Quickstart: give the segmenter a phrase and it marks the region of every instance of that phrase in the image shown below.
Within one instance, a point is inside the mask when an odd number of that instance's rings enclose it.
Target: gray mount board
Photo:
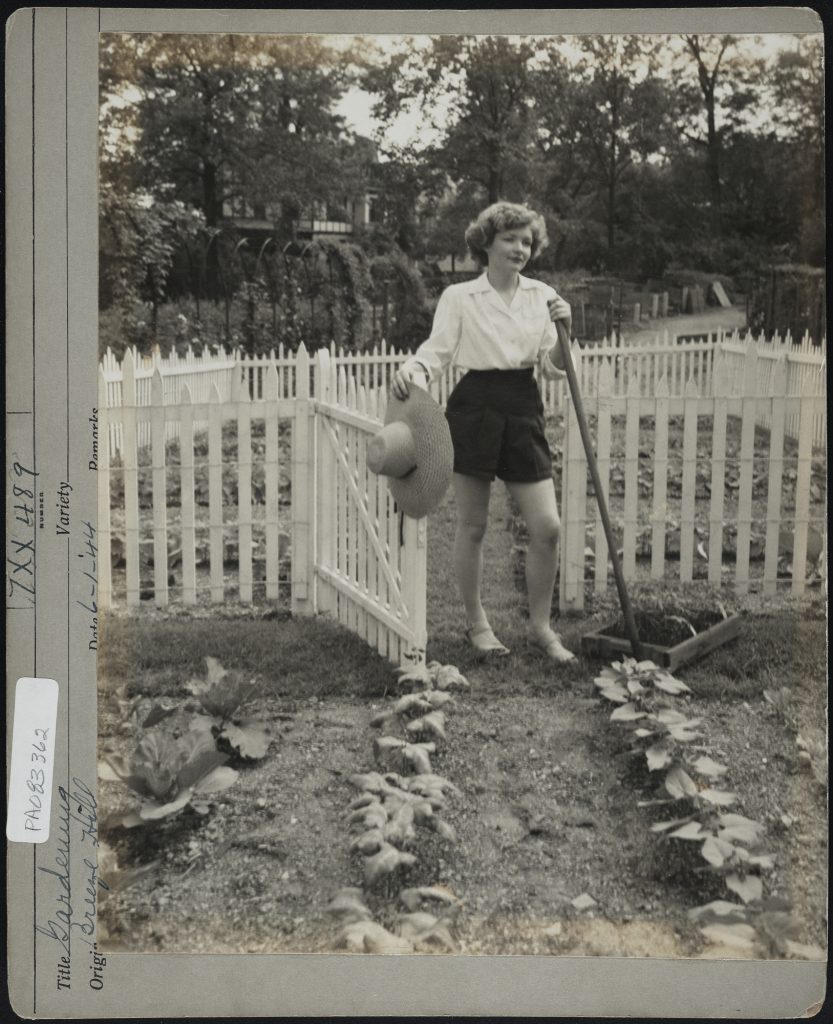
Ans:
[[[18,603],[7,597],[7,721],[11,740],[16,680],[26,677],[55,678],[59,686],[50,840],[42,844],[7,842],[8,970],[11,1005],[24,1018],[347,1015],[355,1016],[448,1014],[482,1016],[797,1017],[823,1000],[826,965],[812,962],[716,961],[567,957],[272,955],[201,955],[108,953],[101,986],[95,985],[95,951],[83,927],[61,937],[62,885],[73,891],[73,924],[84,925],[84,889],[90,878],[91,843],[71,824],[66,852],[61,849],[60,793],[96,785],[96,662],[87,582],[79,568],[87,530],[96,528],[96,472],[90,468],[97,389],[97,248],[98,32],[550,33],[609,32],[819,32],[816,14],[804,8],[419,11],[164,10],[43,7],[17,10],[7,22],[6,56],[7,250],[7,461],[36,474],[49,525],[18,541],[34,550],[33,599]],[[52,530],[61,494],[68,497],[70,532]],[[7,480],[7,552],[13,524],[11,480]]]

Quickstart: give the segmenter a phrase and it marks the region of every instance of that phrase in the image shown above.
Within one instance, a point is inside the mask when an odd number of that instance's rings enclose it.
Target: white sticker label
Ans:
[[[16,683],[6,834],[8,839],[15,842],[42,843],[49,839],[55,740],[59,687],[57,681],[45,678],[22,677]]]

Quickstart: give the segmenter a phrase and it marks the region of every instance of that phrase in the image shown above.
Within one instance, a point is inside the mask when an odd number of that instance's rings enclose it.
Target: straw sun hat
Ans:
[[[403,401],[391,395],[387,404],[384,427],[367,442],[367,465],[374,473],[388,477],[389,488],[400,510],[412,518],[423,517],[439,504],[451,480],[453,469],[453,448],[449,428],[442,410],[427,391],[412,383],[407,398]]]

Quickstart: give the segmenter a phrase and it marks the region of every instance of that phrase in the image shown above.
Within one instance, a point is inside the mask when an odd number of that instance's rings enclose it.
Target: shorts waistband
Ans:
[[[534,372],[534,367],[528,367],[513,369],[487,369],[483,370],[473,369],[467,370],[464,377],[471,377],[475,379],[486,381],[497,380],[504,380],[508,381],[517,380],[523,380],[532,376]]]

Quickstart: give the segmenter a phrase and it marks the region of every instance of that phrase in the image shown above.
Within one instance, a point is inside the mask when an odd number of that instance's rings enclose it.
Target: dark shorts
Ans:
[[[544,431],[544,411],[540,393],[531,368],[518,370],[471,370],[466,373],[449,396],[446,412],[454,448],[454,472],[491,481],[497,476],[505,482],[533,482],[552,478],[552,456]]]

